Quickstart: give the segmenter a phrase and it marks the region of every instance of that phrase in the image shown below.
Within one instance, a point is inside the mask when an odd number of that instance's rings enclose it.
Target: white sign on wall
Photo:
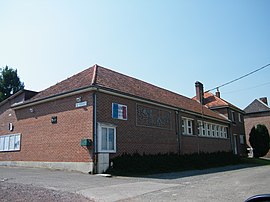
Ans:
[[[87,105],[87,101],[82,101],[84,102],[80,102],[76,103],[75,107],[77,108],[82,107],[88,106]]]

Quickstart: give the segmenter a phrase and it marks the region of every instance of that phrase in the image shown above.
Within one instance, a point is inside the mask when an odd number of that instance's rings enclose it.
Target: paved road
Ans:
[[[97,201],[188,201],[234,201],[238,202],[243,201],[247,198],[252,195],[264,193],[270,193],[270,166],[249,167],[241,166],[232,166],[228,167],[211,169],[200,171],[192,171],[154,175],[143,178],[125,177],[115,177],[109,178],[73,172],[55,171],[43,169],[31,168],[0,167],[0,187],[14,186],[15,183],[19,186],[30,186],[50,190],[61,193],[64,192],[80,194],[90,199]],[[2,194],[0,188],[0,196]]]

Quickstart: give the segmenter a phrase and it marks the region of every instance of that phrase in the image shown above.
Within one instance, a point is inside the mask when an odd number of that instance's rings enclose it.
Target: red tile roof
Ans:
[[[156,102],[174,107],[183,109],[194,112],[200,114],[202,110],[202,105],[196,101],[186,97],[164,89],[153,85],[143,81],[133,78],[100,66],[95,65],[57,84],[42,91],[31,100],[33,101],[43,99],[47,97],[54,96],[60,94],[66,93],[87,87],[93,86],[102,87],[122,93]],[[224,120],[224,118],[217,113],[203,106],[204,115],[210,116],[217,119]]]
[[[207,107],[211,108],[220,107],[228,107],[233,108],[238,110],[242,110],[240,109],[234,105],[229,102],[224,100],[224,99],[221,98],[216,96],[213,94],[209,92],[205,92],[204,95],[204,103]],[[196,100],[196,96],[191,99]]]

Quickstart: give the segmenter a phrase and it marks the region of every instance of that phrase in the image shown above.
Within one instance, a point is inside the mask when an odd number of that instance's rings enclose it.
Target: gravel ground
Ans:
[[[11,202],[9,201],[18,202],[22,201],[37,202],[75,202],[73,201],[80,202],[88,202],[92,201],[78,194],[60,191],[37,187],[30,185],[21,184],[4,182],[0,182],[0,201],[3,202]]]

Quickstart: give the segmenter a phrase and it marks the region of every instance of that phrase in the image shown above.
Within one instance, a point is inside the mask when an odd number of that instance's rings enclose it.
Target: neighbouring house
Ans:
[[[228,133],[232,134],[231,141],[232,146],[234,154],[245,156],[247,152],[246,149],[247,149],[245,137],[244,112],[245,113],[244,111],[227,101],[221,98],[221,95],[218,89],[215,95],[210,92],[204,92],[204,88],[202,83],[197,81],[195,84],[196,94],[196,96],[192,99],[196,100],[204,105],[208,108],[221,114],[225,116],[230,122],[230,130],[232,130]],[[209,128],[209,126],[211,130],[211,127],[206,124],[204,128]],[[218,129],[216,128],[212,128],[212,130],[217,131]]]
[[[7,108],[0,102],[1,113],[0,118],[0,165],[9,165],[39,167],[46,167],[96,173],[103,173],[109,166],[109,160],[124,153],[156,154],[173,152],[181,154],[203,152],[232,151],[231,142],[231,128],[233,124],[222,115],[211,110],[194,100],[145,82],[116,72],[97,65],[87,69],[44,90],[29,99],[22,99],[16,103],[17,94],[8,99],[12,101]]]
[[[270,108],[268,105],[267,97],[262,97],[264,98],[256,99],[252,102],[244,109],[245,113],[244,118],[245,122],[246,138],[248,146],[250,146],[249,139],[249,135],[251,131],[252,127],[259,125],[257,124],[262,124],[266,126],[268,130],[269,134],[270,132]],[[267,157],[270,157],[270,152],[268,152]]]

